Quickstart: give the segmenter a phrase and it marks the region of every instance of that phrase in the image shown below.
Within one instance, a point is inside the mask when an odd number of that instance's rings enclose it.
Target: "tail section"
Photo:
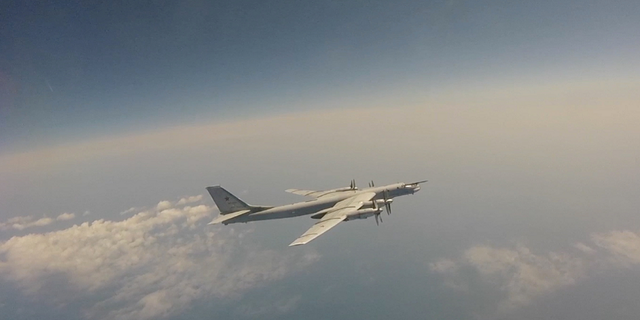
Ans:
[[[212,186],[206,188],[219,210],[222,215],[244,210],[251,210],[252,206],[249,205],[238,198],[220,186]]]

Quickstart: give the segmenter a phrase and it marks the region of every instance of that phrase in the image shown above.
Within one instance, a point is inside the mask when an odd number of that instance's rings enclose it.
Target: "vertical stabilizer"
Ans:
[[[220,186],[212,186],[206,188],[219,210],[222,215],[243,210],[251,210],[251,206],[241,200]]]

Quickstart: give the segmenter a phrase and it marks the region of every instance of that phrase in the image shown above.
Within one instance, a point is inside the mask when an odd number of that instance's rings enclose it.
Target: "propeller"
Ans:
[[[389,200],[388,190],[385,189],[383,192],[383,198],[386,210],[388,215],[392,214],[391,213],[391,204]]]
[[[352,179],[350,185],[350,189],[353,190],[357,190],[356,182],[355,179]]]
[[[377,201],[373,201],[373,208],[377,211],[374,214],[375,220],[377,225],[379,226],[379,222],[382,222],[382,218],[380,216],[380,212],[382,211],[377,209],[379,208],[378,206],[376,202]]]
[[[375,187],[375,185],[373,180],[371,180],[370,184],[369,182],[369,187]]]

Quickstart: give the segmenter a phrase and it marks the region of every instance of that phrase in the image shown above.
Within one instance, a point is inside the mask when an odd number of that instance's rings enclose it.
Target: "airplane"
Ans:
[[[395,197],[416,193],[421,189],[419,184],[427,182],[426,180],[409,183],[397,183],[377,187],[372,180],[368,188],[358,189],[354,180],[352,180],[349,187],[320,191],[289,189],[286,192],[313,198],[311,200],[279,206],[263,206],[249,205],[220,186],[211,186],[206,188],[220,211],[220,215],[208,224],[211,225],[221,223],[225,225],[235,223],[287,218],[311,214],[311,218],[320,220],[288,246],[305,245],[337,225],[341,222],[367,218],[374,216],[377,225],[382,221],[380,214],[384,208],[389,216],[391,212],[391,204]]]

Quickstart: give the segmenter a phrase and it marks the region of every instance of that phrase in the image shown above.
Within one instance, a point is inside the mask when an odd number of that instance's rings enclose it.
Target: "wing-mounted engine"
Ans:
[[[378,199],[370,201],[364,203],[362,207],[365,208],[377,208],[383,206],[384,206],[388,203],[392,203],[393,201],[393,199]]]
[[[365,219],[372,216],[377,215],[379,215],[382,210],[382,208],[368,208],[364,209],[360,209],[352,213],[348,214],[346,219],[344,220],[346,221],[360,219]]]

